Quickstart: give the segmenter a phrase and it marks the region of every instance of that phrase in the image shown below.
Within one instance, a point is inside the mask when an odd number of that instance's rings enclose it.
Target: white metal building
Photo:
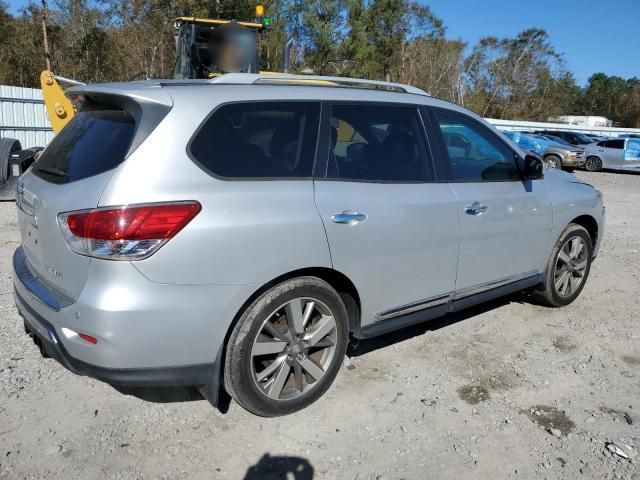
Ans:
[[[53,132],[46,114],[41,90],[37,89],[6,86],[0,85],[0,137],[8,137],[20,140],[22,147],[27,148],[35,146],[45,146],[53,137]]]

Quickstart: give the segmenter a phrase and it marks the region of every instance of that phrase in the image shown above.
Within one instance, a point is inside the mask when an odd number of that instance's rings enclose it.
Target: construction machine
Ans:
[[[256,8],[256,21],[249,22],[220,19],[211,19],[183,16],[175,19],[176,59],[172,75],[172,79],[208,79],[224,73],[259,73],[258,43],[260,36],[271,26],[271,18],[265,15],[264,7],[259,4]],[[75,113],[72,103],[66,97],[60,84],[77,85],[83,83],[56,75],[46,69],[41,74],[40,80],[47,113],[53,129],[56,133],[66,125]],[[290,40],[285,47],[285,73],[288,72],[288,54],[291,44]]]
[[[224,73],[260,73],[258,47],[260,36],[271,26],[271,18],[265,15],[264,7],[260,4],[256,6],[255,21],[248,22],[222,19],[209,19],[183,16],[175,19],[176,60],[172,75],[172,79],[209,79]],[[41,72],[40,81],[47,115],[54,132],[58,133],[73,117],[76,111],[75,107],[65,95],[63,86],[83,85],[82,82],[56,75],[48,69]],[[15,198],[17,179],[35,160],[41,148],[21,150],[19,141],[12,139],[0,139],[0,200]],[[288,74],[289,52],[292,42],[288,40],[284,50],[284,72]],[[46,30],[44,29],[46,46]]]

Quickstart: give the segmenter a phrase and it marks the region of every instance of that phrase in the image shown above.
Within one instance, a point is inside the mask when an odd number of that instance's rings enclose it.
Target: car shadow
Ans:
[[[357,357],[407,340],[424,334],[429,331],[435,331],[449,326],[506,305],[510,303],[523,303],[534,304],[533,299],[525,293],[521,292],[489,301],[466,309],[433,319],[383,335],[364,340],[354,341],[350,344],[347,353],[347,357]]]
[[[291,456],[275,456],[265,453],[256,464],[250,467],[243,478],[245,480],[279,480],[283,479],[302,480],[312,480],[314,476],[314,469],[310,462],[304,458]]]
[[[145,401],[156,403],[172,403],[193,401],[204,400],[204,398],[200,393],[196,387],[134,387],[110,385],[118,392],[125,395],[130,395]]]
[[[640,175],[640,171],[623,170],[605,169],[603,167],[602,172],[620,174],[636,176]]]

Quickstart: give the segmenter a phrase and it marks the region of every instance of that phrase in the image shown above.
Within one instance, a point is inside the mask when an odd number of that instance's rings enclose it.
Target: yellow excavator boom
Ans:
[[[41,72],[40,79],[43,97],[48,117],[54,132],[57,133],[71,120],[75,113],[74,107],[70,100],[66,97],[62,88],[51,71],[46,70]]]

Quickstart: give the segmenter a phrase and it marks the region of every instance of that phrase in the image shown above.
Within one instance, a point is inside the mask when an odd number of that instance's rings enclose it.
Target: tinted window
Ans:
[[[329,178],[338,178],[371,181],[430,181],[434,179],[431,161],[429,156],[419,115],[414,107],[365,105],[357,105],[335,105],[332,108],[328,174]]]
[[[464,116],[436,110],[436,115],[449,156],[455,179],[465,181],[489,181],[520,180],[515,164],[515,154],[493,134],[475,121]]]
[[[581,143],[580,142],[580,141],[576,135],[576,134],[566,132],[562,135],[564,139],[573,144]]]
[[[64,183],[83,179],[110,170],[123,162],[133,138],[135,130],[135,121],[126,111],[112,107],[102,107],[90,106],[84,108],[76,114],[66,127],[55,137],[34,164],[33,172],[44,179],[57,183]]]
[[[320,103],[272,102],[225,104],[214,112],[197,133],[191,143],[190,150],[193,157],[205,170],[222,177],[260,178],[310,177],[312,173],[318,127]]]
[[[604,142],[606,148],[620,149],[624,149],[624,140],[611,140]]]

